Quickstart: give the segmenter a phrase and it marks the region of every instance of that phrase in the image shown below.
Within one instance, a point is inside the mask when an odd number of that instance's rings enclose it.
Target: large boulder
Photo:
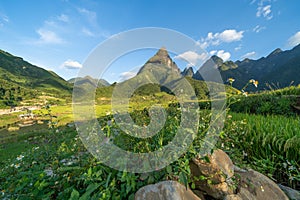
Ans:
[[[135,200],[204,200],[194,194],[190,189],[175,181],[163,181],[156,184],[148,185],[141,188],[136,192],[135,196]]]
[[[207,154],[208,161],[205,159],[194,158],[192,164],[191,168],[194,173],[195,171],[195,175],[204,175],[205,177],[209,177],[210,180],[215,183],[221,183],[227,181],[225,180],[231,178],[234,174],[234,166],[231,160],[227,154],[223,151],[219,149],[215,150],[214,150],[212,154]]]
[[[278,186],[277,184],[270,179],[264,175],[251,169],[247,171],[236,171],[235,173],[239,179],[239,187],[238,191],[237,196],[244,200],[269,200],[267,199],[274,200],[289,200],[289,199],[285,194]]]
[[[231,179],[234,174],[234,166],[231,160],[227,154],[223,151],[218,149],[219,150],[214,150],[212,154],[207,155],[207,159],[194,158],[190,163],[191,173],[195,182],[196,189],[203,191],[208,195],[213,197],[217,199],[224,199],[227,195],[234,194],[235,192],[234,184]]]
[[[295,200],[300,200],[300,192],[291,188],[290,188],[286,186],[284,186],[280,184],[278,184],[278,185],[283,192],[290,198],[288,199]]]

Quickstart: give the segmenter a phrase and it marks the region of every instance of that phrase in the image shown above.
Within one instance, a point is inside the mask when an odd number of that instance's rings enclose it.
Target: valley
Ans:
[[[166,180],[174,180],[194,190],[196,182],[191,173],[190,162],[204,145],[203,140],[212,124],[224,123],[224,128],[211,130],[217,137],[214,150],[220,149],[229,155],[236,166],[245,169],[251,168],[265,175],[275,182],[297,190],[300,190],[300,158],[299,147],[300,143],[299,114],[298,110],[300,90],[299,80],[295,76],[299,68],[297,64],[288,68],[292,71],[282,79],[276,73],[280,74],[283,68],[300,58],[299,46],[286,52],[276,50],[267,57],[257,60],[225,61],[215,56],[211,57],[219,68],[224,84],[212,82],[204,82],[199,74],[187,68],[182,72],[169,55],[166,49],[162,48],[142,66],[136,76],[120,83],[111,84],[104,80],[98,80],[88,76],[66,81],[53,72],[44,70],[6,52],[0,51],[0,99],[1,103],[0,118],[0,190],[6,199],[40,198],[51,199],[133,199],[136,192],[144,186]],[[139,154],[160,150],[174,139],[182,121],[183,105],[197,105],[195,111],[199,116],[196,135],[186,152],[166,167],[147,173],[135,173],[113,169],[95,158],[81,140],[76,124],[86,123],[84,116],[81,122],[74,120],[74,106],[86,103],[91,90],[95,90],[94,105],[94,114],[105,137],[109,138],[109,142],[127,151]],[[112,107],[126,107],[120,100],[126,100],[127,91],[131,91],[147,76],[148,83],[138,87],[131,95],[128,106],[129,115],[137,126],[144,127],[151,123],[151,107],[159,105],[163,107],[166,120],[164,126],[156,135],[146,138],[138,138],[128,134],[115,119]],[[274,69],[265,68],[268,72],[265,78],[249,71],[263,70],[263,66],[275,62],[280,64]],[[215,121],[211,122],[214,105],[224,101],[223,109],[216,117]],[[194,94],[187,97],[178,95],[183,84],[192,88]],[[19,115],[30,115],[34,116],[29,126],[18,126],[22,121]],[[72,101],[73,90],[84,96],[82,102]],[[281,82],[276,89],[265,87],[268,81],[275,81]],[[80,114],[85,115],[90,108],[84,105]],[[209,177],[200,176],[209,184],[213,184]],[[114,97],[113,91],[122,91]],[[118,100],[116,104],[111,105],[114,98]],[[208,193],[204,193],[206,198],[212,198]],[[234,175],[233,180],[238,182],[238,177]],[[231,187],[240,187],[235,182]],[[191,131],[186,127],[185,132]],[[228,82],[230,78],[235,81]],[[203,68],[209,66],[204,64]]]

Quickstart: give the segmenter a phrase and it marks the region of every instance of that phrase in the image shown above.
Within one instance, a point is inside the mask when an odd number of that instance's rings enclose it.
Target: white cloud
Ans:
[[[86,18],[90,25],[94,26],[95,28],[97,25],[97,13],[93,11],[88,10],[84,8],[78,8],[78,12]]]
[[[215,38],[219,39],[221,42],[225,42],[228,43],[241,40],[243,36],[244,31],[240,31],[238,32],[235,30],[227,30],[223,31],[223,32],[219,34],[217,33],[215,34]]]
[[[236,51],[238,51],[242,49],[242,45],[241,44],[233,49]]]
[[[64,43],[63,39],[60,38],[55,32],[41,28],[42,29],[38,29],[37,32],[38,33],[40,37],[38,41],[37,42],[37,43],[44,44],[60,44]]]
[[[212,50],[211,52],[210,50],[210,55],[215,55],[217,52],[217,50]]]
[[[120,82],[123,81],[127,80],[134,77],[135,75],[136,77],[137,72],[127,71],[129,72],[122,72],[119,77],[120,78]]]
[[[266,27],[258,25],[256,26],[251,30],[254,32],[258,33],[265,29],[266,29]]]
[[[263,6],[261,2],[259,6],[258,6],[256,15],[257,17],[261,17],[261,16],[267,19],[268,20],[272,19],[273,17],[271,9],[271,5],[267,5]]]
[[[220,33],[215,33],[209,32],[206,38],[202,38],[199,42],[198,40],[198,44],[201,48],[205,48],[204,49],[210,46],[210,45],[215,46],[219,45],[222,43],[229,43],[239,41],[243,38],[243,35],[244,31],[238,31],[234,29],[233,29],[224,30],[224,31]]]
[[[287,46],[289,47],[293,47],[299,44],[300,42],[300,31],[298,32],[289,38],[287,42]]]
[[[230,59],[231,55],[229,52],[225,52],[224,50],[220,50],[215,53],[218,57],[222,58],[223,61],[226,61]]]
[[[215,55],[221,58],[222,58],[223,61],[226,61],[230,59],[231,55],[229,52],[225,52],[224,50],[217,50],[219,51],[215,50],[211,50],[213,51],[210,51],[210,55]]]
[[[203,53],[198,54],[197,52],[192,51],[189,51],[185,52],[174,57],[174,59],[178,59],[187,61],[188,62],[189,62],[188,66],[196,66],[200,65],[200,62],[202,65],[203,61],[204,61],[209,58],[208,54],[203,52]]]
[[[88,29],[84,27],[82,29],[82,33],[87,36],[91,37],[95,37],[96,35]]]
[[[9,18],[5,15],[6,14],[0,13],[0,27],[4,26],[4,24],[9,22]]]
[[[9,20],[8,16],[2,13],[0,13],[0,20],[6,23],[10,22],[9,21]]]
[[[256,54],[256,52],[254,51],[250,52],[249,52],[245,54],[242,56],[241,55],[241,59],[250,58],[254,57]]]
[[[78,69],[82,68],[82,66],[79,62],[71,60],[72,59],[69,59],[63,63],[62,66],[63,68],[72,69]]]
[[[66,23],[69,22],[69,17],[67,15],[63,14],[62,14],[56,18],[58,19],[58,20]]]

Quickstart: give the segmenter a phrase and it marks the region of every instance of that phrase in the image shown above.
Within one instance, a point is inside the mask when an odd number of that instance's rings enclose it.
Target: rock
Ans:
[[[207,183],[200,186],[203,191],[205,191],[206,194],[216,199],[224,199],[227,195],[234,194],[235,191],[234,190],[228,183],[224,182],[216,184]]]
[[[197,159],[193,159],[193,163],[198,167],[193,166],[191,167],[193,172],[192,173],[192,174],[197,176],[202,175],[209,178],[213,183],[221,183],[226,181],[226,179],[231,178],[234,174],[234,166],[231,160],[227,154],[223,151],[219,149],[215,150],[214,150],[213,154],[209,154],[208,156],[209,162],[205,160]]]
[[[288,200],[288,198],[282,190],[270,179],[264,175],[260,173],[253,170],[250,170],[245,172],[237,171],[235,172],[239,178],[239,187],[238,191],[237,196],[244,200],[269,200],[267,199],[274,200]]]
[[[135,196],[135,200],[204,200],[195,195],[190,189],[186,189],[186,187],[179,183],[175,181],[164,181],[156,184],[148,185],[141,188],[136,192]]]
[[[224,151],[220,150],[215,150],[213,153],[208,155],[209,163],[205,160],[197,159],[193,159],[190,163],[191,174],[196,181],[195,182],[196,189],[203,191],[208,195],[213,197],[217,199],[224,199],[227,195],[234,194],[235,190],[231,183],[230,179],[234,174],[234,165],[229,157]],[[205,179],[198,179],[202,176]]]
[[[233,195],[228,195],[223,199],[226,200],[242,200],[241,197],[235,194],[231,194]]]
[[[200,199],[204,200],[205,198],[202,191],[198,190],[193,190],[193,193],[199,197]]]
[[[290,200],[300,200],[300,192],[291,188],[284,186],[280,184],[278,184],[278,185],[283,192],[287,195]]]

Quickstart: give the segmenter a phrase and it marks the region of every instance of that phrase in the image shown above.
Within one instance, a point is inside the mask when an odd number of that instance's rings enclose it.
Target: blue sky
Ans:
[[[21,57],[33,64],[53,71],[64,78],[68,79],[76,76],[82,64],[89,54],[97,45],[115,34],[135,28],[150,27],[161,27],[176,30],[194,39],[211,55],[215,54],[226,60],[240,60],[246,57],[256,59],[267,55],[276,48],[289,49],[300,43],[300,2],[296,0],[232,0],[228,1],[216,0],[189,0],[185,1],[163,0],[130,0],[126,1],[118,0],[105,1],[87,0],[60,0],[38,1],[30,0],[24,1],[14,0],[4,1],[0,1],[0,49],[4,50]],[[116,61],[112,67],[102,76],[111,82],[124,79],[133,74],[131,70],[136,71],[156,50],[147,50],[126,55]],[[197,55],[186,52],[185,56],[194,59],[198,59]],[[186,65],[180,65],[181,70]]]

